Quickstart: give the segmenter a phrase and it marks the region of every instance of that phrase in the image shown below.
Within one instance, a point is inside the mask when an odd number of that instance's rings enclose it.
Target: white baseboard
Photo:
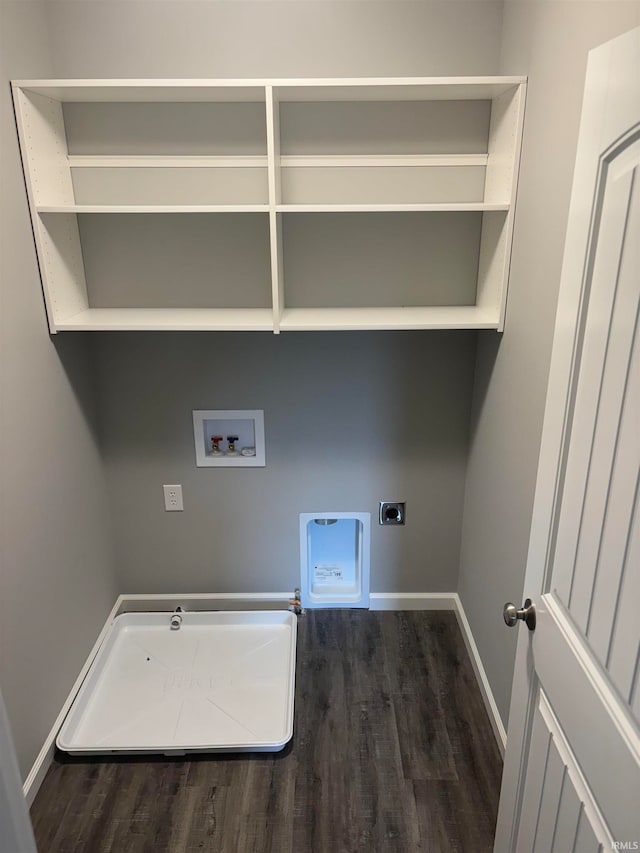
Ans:
[[[456,610],[456,593],[370,593],[370,610]]]
[[[84,664],[37,757],[23,785],[23,791],[28,807],[31,806],[49,768],[52,762],[55,751],[55,740],[74,699],[83,682],[88,670],[104,639],[111,623],[117,614],[120,603],[121,597],[118,597],[105,622],[95,643]]]
[[[473,667],[485,706],[493,729],[497,744],[503,758],[505,753],[507,736],[483,663],[459,595],[454,593],[455,610],[458,621]]]
[[[24,794],[27,804],[31,806],[53,759],[57,734],[114,618],[122,612],[171,610],[179,605],[192,610],[221,609],[230,608],[238,604],[247,609],[269,609],[287,606],[291,592],[276,592],[272,593],[176,594],[126,594],[118,597],[91,651],[33,765],[23,785]],[[461,602],[457,593],[371,593],[370,598],[370,610],[438,610],[455,611],[499,748],[503,756],[506,743],[506,734],[480,656]]]

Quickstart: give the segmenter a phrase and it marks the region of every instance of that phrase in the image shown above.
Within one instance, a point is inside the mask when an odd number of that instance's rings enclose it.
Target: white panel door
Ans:
[[[537,625],[533,632],[521,624],[495,851],[578,853],[617,849],[640,850],[640,515],[639,502],[640,438],[640,39],[640,28],[590,52],[566,242],[524,592],[536,601]]]

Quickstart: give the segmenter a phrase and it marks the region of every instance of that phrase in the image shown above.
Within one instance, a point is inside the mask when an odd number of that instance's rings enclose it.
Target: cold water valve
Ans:
[[[237,442],[239,437],[236,435],[227,435],[228,448],[227,455],[230,456],[238,456],[239,454],[235,447],[235,442]]]

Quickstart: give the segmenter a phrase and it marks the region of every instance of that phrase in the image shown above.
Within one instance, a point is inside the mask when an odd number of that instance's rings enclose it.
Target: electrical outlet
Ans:
[[[183,501],[182,486],[178,484],[173,485],[163,485],[165,511],[183,511]]]

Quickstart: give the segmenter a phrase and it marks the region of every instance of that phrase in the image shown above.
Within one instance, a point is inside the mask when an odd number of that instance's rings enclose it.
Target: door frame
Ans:
[[[0,826],[2,830],[0,844],[3,851],[15,850],[21,853],[36,853],[36,845],[21,782],[15,751],[3,698],[0,692]]]
[[[601,172],[598,160],[591,156],[591,147],[578,144],[571,195],[543,425],[529,545],[524,582],[524,594],[535,601],[543,594],[550,570],[548,552],[562,481],[568,426],[571,422],[576,362],[580,357],[588,299],[584,273],[585,264],[583,247],[589,244],[593,225],[591,214]],[[538,689],[538,680],[533,669],[531,644],[533,639],[529,630],[519,630],[510,707],[507,743],[494,849],[499,852],[515,850],[527,767],[531,727]],[[609,92],[602,81],[607,79],[616,48],[622,38],[640,42],[640,27],[589,51],[588,57],[579,138],[597,138]]]

